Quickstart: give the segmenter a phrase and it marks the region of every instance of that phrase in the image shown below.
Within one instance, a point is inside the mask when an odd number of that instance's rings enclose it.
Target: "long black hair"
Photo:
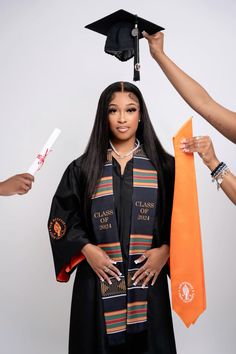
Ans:
[[[99,100],[94,124],[90,138],[84,154],[81,160],[81,176],[84,211],[86,225],[89,226],[91,201],[91,197],[95,190],[98,181],[102,174],[104,164],[107,159],[107,150],[109,147],[109,143],[110,135],[108,117],[108,107],[116,92],[129,92],[135,95],[139,101],[140,109],[140,122],[136,134],[136,136],[142,145],[146,154],[151,161],[158,172],[159,184],[162,197],[161,199],[162,207],[162,216],[164,216],[165,206],[165,175],[168,170],[173,158],[166,152],[157,137],[149,117],[148,111],[142,95],[138,87],[128,82],[115,82],[107,87],[102,93]]]

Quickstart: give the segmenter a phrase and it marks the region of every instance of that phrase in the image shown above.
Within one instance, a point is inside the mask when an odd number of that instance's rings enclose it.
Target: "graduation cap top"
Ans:
[[[104,35],[107,36],[105,47],[105,52],[109,54],[113,55],[122,61],[126,61],[133,57],[134,57],[134,81],[140,80],[140,76],[139,71],[140,71],[139,50],[139,39],[143,38],[142,31],[145,31],[149,34],[153,34],[159,31],[164,30],[164,28],[142,18],[121,9],[109,15],[84,27]]]

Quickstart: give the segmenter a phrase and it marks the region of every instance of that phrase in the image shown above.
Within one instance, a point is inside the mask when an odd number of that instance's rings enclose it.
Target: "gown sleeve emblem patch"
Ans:
[[[65,234],[66,230],[66,225],[64,221],[62,219],[58,218],[55,218],[50,222],[49,227],[49,231],[50,235],[53,239],[58,240],[62,238]]]

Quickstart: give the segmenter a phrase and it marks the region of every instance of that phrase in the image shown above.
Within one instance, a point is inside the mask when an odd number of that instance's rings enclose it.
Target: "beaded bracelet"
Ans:
[[[214,177],[220,172],[223,170],[226,165],[224,162],[220,162],[218,166],[217,164],[217,167],[211,172],[211,176]]]
[[[212,182],[216,181],[217,185],[217,190],[219,190],[223,181],[225,175],[227,175],[230,171],[228,167],[225,163],[221,162],[212,172],[211,174],[212,178]]]

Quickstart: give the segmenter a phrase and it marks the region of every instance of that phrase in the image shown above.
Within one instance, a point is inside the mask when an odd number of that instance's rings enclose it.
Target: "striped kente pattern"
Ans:
[[[113,187],[112,180],[112,176],[108,176],[110,177],[102,177],[99,182],[97,186],[94,194],[92,197],[92,199],[93,199],[110,195],[114,194],[113,193]]]
[[[116,243],[110,243],[98,244],[98,246],[104,250],[111,259],[117,262],[121,262],[122,260],[122,256],[120,244],[119,242],[114,242]]]
[[[122,310],[110,312],[106,312],[104,313],[105,317],[107,333],[110,334],[111,334],[124,331],[126,330],[126,328],[127,310],[125,309]]]
[[[135,235],[130,235],[130,247],[129,254],[131,254],[131,255],[144,253],[146,251],[151,248],[152,243],[153,235],[143,235],[133,234]]]
[[[133,168],[133,185],[134,187],[153,188],[158,188],[157,177],[157,172],[153,170],[149,170]]]
[[[128,303],[127,323],[129,325],[136,323],[144,322],[147,321],[147,301],[136,301],[138,302]]]

